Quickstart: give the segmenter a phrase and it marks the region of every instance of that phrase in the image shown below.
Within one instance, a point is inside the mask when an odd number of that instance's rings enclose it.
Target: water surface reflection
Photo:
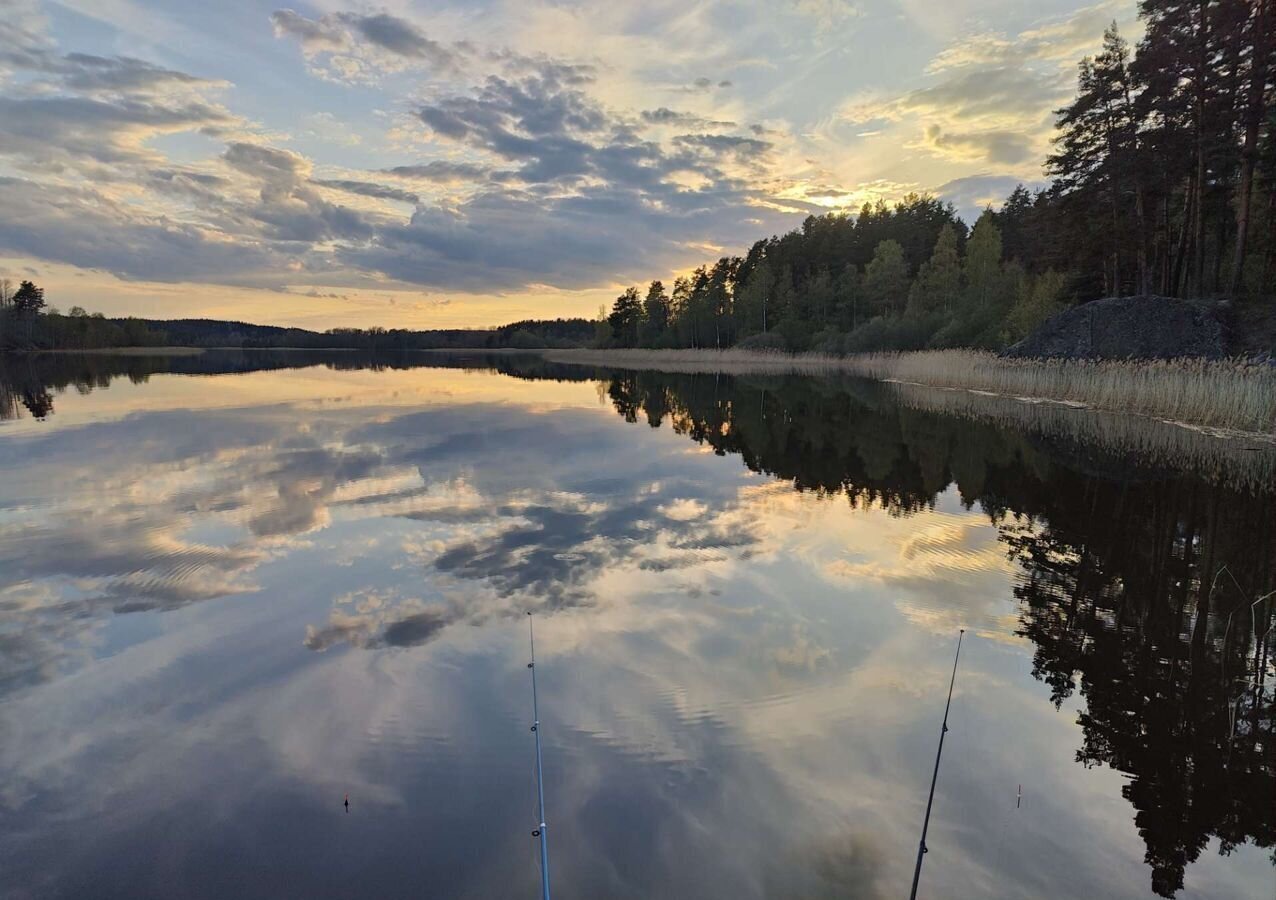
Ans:
[[[1250,462],[1191,474],[1092,445],[912,406],[886,387],[858,382],[619,373],[550,367],[537,360],[230,353],[168,359],[99,357],[6,359],[0,381],[0,585],[0,839],[6,896],[190,896],[508,895],[537,889],[521,609],[538,608],[549,802],[560,896],[899,896],[909,881],[954,630],[965,624],[981,637],[964,656],[922,888],[932,896],[1261,896],[1270,889],[1276,783],[1271,640],[1274,527],[1267,470]]]

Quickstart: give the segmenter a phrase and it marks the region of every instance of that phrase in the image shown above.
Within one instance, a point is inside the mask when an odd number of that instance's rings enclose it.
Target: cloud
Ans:
[[[941,117],[946,123],[977,122],[995,124],[1013,124],[1029,126],[1049,121],[1049,110],[1068,93],[1067,83],[1054,74],[1037,74],[1009,66],[959,70],[950,74],[938,83],[886,101],[859,101],[844,107],[843,116],[853,124],[864,124],[883,119],[896,121],[917,117]]]
[[[431,38],[410,21],[386,12],[366,13],[341,12],[310,19],[291,9],[281,9],[272,13],[271,20],[276,37],[295,39],[306,56],[317,64],[316,73],[339,80],[369,81],[372,68],[391,72],[417,63],[435,71],[452,71],[460,68],[466,47],[461,44],[447,45]]]
[[[1014,166],[1037,158],[1034,142],[1027,135],[1011,131],[991,131],[962,134],[945,133],[939,124],[931,124],[926,127],[920,145],[938,155],[960,160],[985,161],[996,164]]]
[[[771,142],[745,137],[729,135],[695,134],[684,134],[676,137],[673,142],[679,146],[708,150],[716,154],[730,154],[744,158],[756,157],[765,154],[774,146]]]
[[[963,36],[939,53],[926,68],[929,73],[936,73],[957,68],[1014,65],[1038,61],[1064,64],[1070,68],[1078,58],[1093,50],[1106,27],[1115,20],[1128,33],[1137,25],[1137,9],[1122,0],[1107,0],[1101,3],[1078,10],[1066,17],[1053,20],[1023,31],[1012,37],[998,32],[982,32]]]
[[[352,180],[342,180],[338,179],[330,180],[314,179],[310,183],[317,185],[377,199],[384,199],[413,204],[420,203],[420,198],[418,194],[398,188],[371,182]]]
[[[159,159],[158,154],[145,148],[146,141],[158,135],[195,131],[214,131],[234,124],[236,119],[220,107],[197,101],[172,103],[133,99],[108,100],[81,96],[45,96],[23,97],[0,96],[0,154],[20,157],[37,167],[50,164],[77,165],[86,160],[102,163],[113,163]]]
[[[668,89],[675,93],[704,94],[733,87],[733,82],[727,79],[717,80],[702,76],[696,78],[689,84],[676,86]]]
[[[270,17],[276,37],[290,37],[296,39],[305,51],[312,52],[327,49],[334,50],[341,49],[347,46],[348,39],[345,31],[336,20],[329,18],[322,20],[311,20],[290,9],[281,9],[272,13]]]
[[[1105,2],[1023,30],[1015,34],[985,32],[956,38],[932,59],[926,70],[933,83],[899,95],[852,98],[841,110],[841,119],[869,134],[880,132],[884,123],[897,123],[907,146],[953,162],[990,164],[1029,177],[1039,172],[1053,128],[1053,110],[1067,101],[1074,87],[1074,60],[1097,46],[1106,25],[1115,17],[1130,21],[1134,10],[1116,2]]]
[[[87,93],[108,92],[151,93],[175,86],[212,85],[225,86],[225,82],[216,82],[200,78],[178,71],[157,66],[138,59],[127,57],[108,58],[80,53],[72,53],[63,57],[63,63],[55,70],[63,75],[66,88]]]
[[[260,244],[222,240],[213,230],[141,212],[117,203],[88,188],[57,187],[26,180],[0,177],[0,188],[4,192],[6,216],[0,217],[0,247],[14,254],[68,263],[83,268],[108,270],[123,278],[158,281],[208,280],[231,284],[264,271],[283,271],[285,260],[276,252]]]
[[[781,214],[761,208],[761,196],[745,186],[744,175],[763,164],[772,144],[754,137],[714,134],[678,134],[667,147],[639,136],[627,119],[612,112],[581,89],[578,79],[562,80],[552,67],[541,67],[519,80],[493,76],[472,93],[443,95],[418,108],[417,115],[437,139],[498,160],[507,167],[489,174],[489,183],[460,202],[420,206],[406,224],[386,223],[371,242],[338,247],[337,256],[347,266],[374,270],[399,280],[465,290],[509,290],[536,283],[572,288],[634,277],[674,265],[688,253],[687,244],[708,234],[742,244],[756,236],[759,220],[782,224]],[[459,164],[437,162],[390,170],[394,175],[441,181],[476,172]],[[700,187],[690,190],[679,180],[684,174],[700,178]]]
[[[49,200],[19,228],[0,222],[0,248],[105,271],[128,279],[341,287],[369,278],[475,292],[512,291],[529,287],[586,288],[684,266],[702,252],[695,247],[740,245],[791,224],[795,206],[754,185],[778,166],[771,140],[728,133],[733,122],[663,107],[640,111],[616,110],[602,100],[596,66],[536,53],[481,49],[437,39],[409,20],[384,11],[336,12],[316,17],[278,8],[270,18],[276,35],[296,42],[308,61],[330,73],[344,66],[362,75],[417,66],[448,74],[415,98],[416,162],[370,170],[328,169],[319,177],[312,159],[220,105],[215,96],[226,84],[138,59],[62,53],[42,35],[37,20],[0,32],[0,65],[26,67],[24,86],[0,97],[0,155],[35,179],[13,181],[14,207],[28,208],[41,187]],[[208,158],[170,158],[158,138],[193,134],[225,144]],[[301,118],[304,136],[334,145],[334,116],[314,112]],[[723,90],[731,82],[702,76],[690,85],[697,93]],[[381,203],[358,202],[355,197],[412,205],[412,213]]]
[[[262,236],[277,241],[312,243],[337,238],[361,240],[374,235],[375,226],[365,215],[349,208],[328,202],[310,187],[308,177],[312,167],[308,159],[292,151],[241,142],[229,144],[222,158],[231,167],[260,181],[259,201],[237,208],[239,215],[253,220],[261,230]]]
[[[1017,185],[1023,184],[1030,189],[1045,187],[1045,181],[1024,180],[1013,176],[1003,175],[980,174],[951,180],[934,188],[934,192],[939,198],[953,203],[964,220],[972,223],[986,207],[997,208]]]
[[[445,184],[458,184],[476,181],[487,177],[492,171],[486,166],[470,163],[458,163],[440,160],[433,160],[419,165],[406,165],[378,170],[382,174],[399,178],[414,179]]]
[[[640,115],[645,123],[653,125],[665,125],[686,128],[736,128],[736,122],[709,119],[691,113],[676,111],[663,106],[653,110],[643,110]]]
[[[423,60],[436,67],[447,68],[457,64],[457,54],[436,41],[429,38],[408,21],[386,13],[367,15],[341,13],[336,16],[337,20],[346,25],[368,42],[395,55]]]
[[[236,142],[229,145],[222,158],[234,168],[267,181],[276,182],[293,182],[308,175],[311,167],[308,161],[301,155],[292,151],[240,142]]]

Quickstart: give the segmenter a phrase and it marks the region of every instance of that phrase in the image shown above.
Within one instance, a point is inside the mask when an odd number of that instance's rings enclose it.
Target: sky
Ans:
[[[626,286],[675,276],[823,213],[925,191],[952,202],[969,221],[1020,183],[1041,186],[1055,110],[1072,95],[1077,60],[1098,48],[1104,26],[1115,19],[1129,39],[1139,36],[1134,1],[1080,3],[1063,0],[643,0],[390,0],[385,4],[145,0],[0,0],[0,276],[38,281],[52,306],[158,318],[209,317],[308,327],[486,327],[524,318],[593,315]]]

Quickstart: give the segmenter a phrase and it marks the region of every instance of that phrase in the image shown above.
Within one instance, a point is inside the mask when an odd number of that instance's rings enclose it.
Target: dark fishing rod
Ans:
[[[923,859],[927,852],[926,839],[944,741],[944,736],[949,731],[947,722],[964,630],[964,628],[959,630],[959,636],[941,731],[920,842],[910,896],[910,900],[916,900]]]
[[[527,613],[529,620],[529,638],[531,653],[531,661],[527,664],[532,673],[533,714],[534,720],[531,730],[535,737],[535,747],[539,818],[538,828],[532,832],[533,836],[539,838],[541,863],[542,900],[550,900],[550,882],[543,781],[541,735],[540,737],[534,645],[534,628],[530,609]]]

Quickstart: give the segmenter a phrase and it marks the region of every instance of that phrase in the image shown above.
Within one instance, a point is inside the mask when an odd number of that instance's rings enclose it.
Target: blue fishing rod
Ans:
[[[937,780],[945,733],[949,731],[947,723],[962,639],[964,628],[960,630],[942,726],[922,831],[910,896],[910,900],[916,900],[923,859],[927,852],[926,839]]]
[[[544,794],[542,764],[542,752],[538,710],[534,644],[534,629],[531,610],[527,612],[529,619],[529,637],[531,652],[531,661],[527,664],[532,673],[533,714],[534,720],[531,730],[535,736],[536,772],[539,809],[539,827],[533,831],[532,835],[539,838],[541,863],[542,900],[550,900],[551,897]]]

